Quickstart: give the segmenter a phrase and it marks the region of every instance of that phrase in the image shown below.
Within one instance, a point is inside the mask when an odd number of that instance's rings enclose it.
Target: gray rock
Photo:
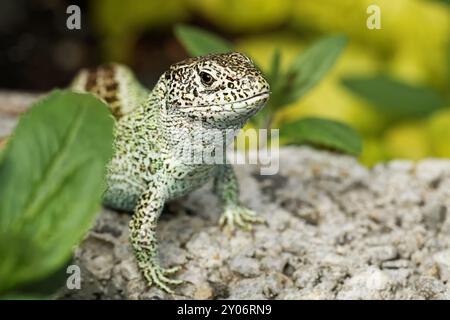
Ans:
[[[421,276],[414,284],[414,286],[418,295],[425,299],[450,299],[450,289],[446,286],[440,281],[435,278],[425,276]]]
[[[397,257],[398,253],[397,249],[394,246],[390,245],[387,245],[383,246],[379,246],[371,247],[367,248],[366,254],[367,254],[369,262],[373,264],[378,264],[382,262],[395,259]]]
[[[443,205],[440,203],[431,203],[425,207],[423,212],[424,216],[424,220],[426,227],[432,230],[439,230],[443,224],[447,216],[447,207]]]
[[[410,267],[411,266],[411,262],[409,260],[403,259],[399,259],[401,260],[384,261],[381,265],[383,269],[406,269]]]
[[[230,288],[230,294],[229,299],[237,300],[244,299],[250,299],[261,300],[266,298],[264,294],[264,290],[266,285],[266,280],[265,275],[261,277],[240,280],[233,284]]]
[[[450,281],[450,250],[446,250],[437,253],[434,255],[434,259],[439,269],[439,273],[440,277],[443,281]]]
[[[87,270],[82,290],[76,294],[64,292],[66,298],[87,297],[145,299],[242,299],[447,299],[449,275],[450,222],[446,215],[438,214],[432,208],[450,208],[450,174],[439,176],[429,164],[422,166],[418,164],[414,171],[410,162],[397,162],[378,166],[370,171],[358,165],[352,158],[306,148],[289,147],[280,150],[280,175],[285,177],[282,184],[257,179],[258,173],[256,168],[244,166],[238,169],[238,178],[252,184],[265,183],[259,191],[242,186],[242,199],[258,198],[261,204],[249,201],[267,221],[267,225],[257,225],[251,232],[222,230],[217,227],[217,202],[212,200],[210,184],[177,202],[179,214],[161,220],[159,226],[162,252],[161,259],[164,266],[180,264],[183,269],[175,276],[187,282],[175,289],[176,295],[169,295],[156,288],[147,289],[134,263],[132,251],[127,240],[127,222],[130,217],[105,209],[99,217],[97,224],[81,246],[76,257],[77,263]],[[213,212],[212,218],[186,215],[184,201],[189,205],[189,211]],[[446,161],[447,169],[441,161],[439,172],[450,172],[450,162]],[[438,176],[440,180],[439,187],[430,190],[430,183]],[[413,193],[398,197],[410,186]],[[306,212],[318,212],[315,219]],[[431,173],[418,172],[418,167]],[[278,190],[268,190],[276,185]],[[107,268],[100,263],[111,265]]]
[[[256,276],[260,273],[260,265],[259,261],[253,258],[251,258],[243,256],[236,256],[230,261],[229,265],[231,270],[238,273],[243,276],[245,277],[249,277]]]
[[[375,267],[370,267],[358,273],[357,273],[345,282],[341,291],[338,293],[337,298],[342,299],[352,299],[350,300],[359,299],[380,299],[389,297],[389,291],[392,281],[388,274]]]

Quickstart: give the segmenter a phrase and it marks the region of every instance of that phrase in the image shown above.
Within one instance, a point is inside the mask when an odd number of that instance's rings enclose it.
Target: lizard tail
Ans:
[[[140,84],[130,69],[120,64],[111,63],[94,68],[81,70],[75,77],[70,86],[71,89],[81,92],[90,92],[105,102],[109,107],[112,113],[116,119],[120,119],[124,115],[130,112],[140,105],[147,97],[150,92]]]

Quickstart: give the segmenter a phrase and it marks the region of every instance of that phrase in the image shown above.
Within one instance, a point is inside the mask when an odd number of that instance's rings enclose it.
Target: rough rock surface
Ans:
[[[242,201],[266,219],[268,224],[256,226],[252,232],[220,230],[217,225],[220,209],[209,185],[167,207],[161,218],[159,229],[162,263],[167,266],[180,264],[184,266],[177,276],[187,283],[177,288],[175,295],[168,295],[156,288],[146,288],[137,269],[127,240],[130,215],[104,210],[98,220],[96,225],[77,252],[76,262],[82,269],[82,290],[64,293],[66,298],[130,298],[134,299],[175,298],[211,299],[215,298],[246,299],[450,299],[450,162],[442,160],[426,160],[416,164],[409,161],[394,161],[368,170],[357,163],[353,158],[307,148],[288,147],[280,151],[280,172],[272,176],[260,176],[258,167],[246,166],[238,167],[238,174],[242,187]]]
[[[103,210],[96,224],[76,253],[75,261],[82,270],[81,290],[62,291],[63,298],[106,299],[215,299],[430,299],[450,299],[450,160],[425,160],[418,163],[399,161],[381,164],[370,170],[360,165],[353,158],[304,147],[287,147],[280,150],[279,174],[271,176],[261,176],[256,166],[238,166],[237,171],[241,186],[241,201],[267,219],[267,224],[256,226],[251,232],[222,230],[216,225],[221,211],[209,185],[184,198],[168,205],[163,213],[158,228],[163,266],[182,265],[182,270],[176,275],[187,283],[177,287],[175,295],[169,295],[156,288],[146,288],[138,271],[127,239],[129,214]],[[1,116],[0,126],[9,119]]]

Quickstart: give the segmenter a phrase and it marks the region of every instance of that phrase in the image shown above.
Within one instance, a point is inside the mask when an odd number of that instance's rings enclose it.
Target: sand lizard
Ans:
[[[130,70],[123,65],[111,64],[88,70],[82,70],[75,78],[71,87],[76,90],[91,92],[107,103],[116,119],[114,146],[114,155],[107,169],[107,190],[104,197],[105,205],[116,209],[134,212],[130,224],[130,241],[134,250],[138,265],[149,285],[155,284],[168,292],[173,292],[169,285],[181,284],[181,280],[172,279],[168,276],[178,271],[179,267],[166,269],[160,266],[156,231],[158,219],[166,202],[189,193],[214,177],[215,192],[223,203],[224,211],[220,219],[221,224],[249,228],[252,223],[261,221],[252,211],[239,205],[239,186],[231,164],[186,163],[178,151],[189,134],[195,132],[207,137],[218,133],[225,137],[225,132],[236,132],[243,127],[247,120],[264,106],[270,95],[269,84],[249,58],[242,54],[234,52],[186,59],[171,66],[160,78],[153,90],[147,91],[136,79]],[[192,145],[193,149],[202,148],[214,153],[220,146],[200,140]]]

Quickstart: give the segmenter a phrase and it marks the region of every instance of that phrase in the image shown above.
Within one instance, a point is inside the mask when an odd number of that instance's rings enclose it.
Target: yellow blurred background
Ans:
[[[421,159],[427,157],[450,157],[450,53],[450,5],[448,0],[288,0],[281,1],[266,0],[97,0],[93,1],[82,1],[83,21],[87,21],[88,27],[81,31],[89,34],[77,42],[82,49],[65,42],[56,49],[63,53],[53,59],[67,69],[67,77],[59,79],[58,83],[66,83],[79,67],[113,60],[128,63],[146,85],[150,85],[169,63],[188,56],[173,35],[173,27],[179,23],[191,24],[217,34],[235,43],[239,50],[249,55],[267,72],[273,54],[278,47],[282,53],[282,68],[287,67],[292,59],[311,43],[325,35],[343,33],[349,37],[348,45],[330,73],[302,99],[277,113],[274,122],[274,127],[283,122],[307,116],[318,116],[342,121],[352,126],[362,135],[364,144],[361,162],[370,165],[385,160],[395,158]],[[447,107],[423,118],[406,118],[392,121],[361,97],[357,96],[343,85],[341,79],[350,76],[369,76],[382,73],[411,85],[429,87],[447,100]],[[366,25],[368,5],[378,5],[381,11],[381,29],[369,30]],[[55,8],[57,2],[48,0],[38,0],[46,8]],[[36,88],[42,90],[45,82],[42,78],[35,80]],[[10,67],[17,74],[17,66],[33,60],[24,57],[24,61]],[[38,73],[42,63],[38,58],[33,68]],[[95,55],[87,51],[91,45],[96,47]],[[71,54],[79,59],[72,63],[68,62]],[[64,5],[59,4],[63,19],[65,18]],[[147,48],[161,52],[147,54]],[[74,36],[66,30],[64,36]],[[42,18],[40,24],[47,23]]]

